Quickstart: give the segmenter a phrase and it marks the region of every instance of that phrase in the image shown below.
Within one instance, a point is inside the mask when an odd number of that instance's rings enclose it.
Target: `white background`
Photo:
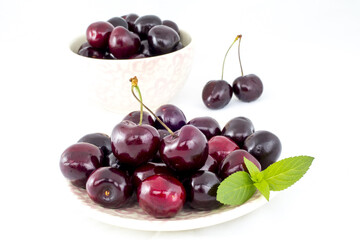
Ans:
[[[1,82],[0,93],[1,115],[0,136],[1,146],[0,199],[1,239],[123,239],[127,238],[164,239],[230,239],[284,239],[331,238],[354,239],[358,236],[359,204],[359,119],[360,5],[359,1],[158,1],[10,1],[0,0],[0,64]],[[96,132],[110,133],[112,127],[122,119],[123,115],[107,112],[90,104],[79,90],[69,89],[67,84],[78,81],[76,73],[69,72],[70,66],[68,45],[73,38],[84,32],[87,26],[93,22],[132,12],[142,15],[155,14],[164,19],[170,19],[191,33],[196,44],[196,54],[191,74],[185,86],[171,103],[175,104],[183,110],[189,120],[194,117],[208,115],[217,119],[223,125],[230,119],[237,116],[245,116],[252,120],[257,130],[268,130],[279,136],[283,144],[282,158],[301,154],[315,156],[313,164],[303,179],[290,188],[280,193],[265,206],[243,217],[208,228],[181,232],[149,232],[129,230],[104,224],[89,218],[75,208],[58,165],[62,151],[87,133]],[[264,82],[264,93],[258,101],[251,103],[242,103],[234,98],[226,108],[216,111],[207,110],[201,100],[202,87],[209,80],[220,78],[222,61],[226,50],[237,34],[242,34],[242,57],[245,74],[256,73]],[[230,82],[240,74],[235,47],[228,56],[224,77]]]

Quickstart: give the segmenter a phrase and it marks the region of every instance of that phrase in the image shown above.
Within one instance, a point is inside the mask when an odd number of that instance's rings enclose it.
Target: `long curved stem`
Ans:
[[[134,88],[136,89],[139,96],[140,104],[140,116],[139,125],[142,125],[143,115],[143,105],[142,96],[139,88],[136,84],[136,86],[132,85],[132,92],[134,92]]]
[[[222,70],[221,80],[223,80],[224,68],[226,58],[229,51],[236,41],[240,38],[241,38],[241,35],[237,35],[235,39],[228,49],[226,53],[223,61]]]
[[[240,57],[240,44],[242,36],[243,35],[238,35],[241,37],[239,37],[238,52],[238,57],[241,71],[241,75],[244,76],[243,71],[242,65]]]
[[[174,132],[168,127],[166,125],[161,119],[157,117],[155,113],[144,104],[143,103],[141,96],[140,90],[137,84],[138,82],[138,80],[136,76],[132,78],[131,77],[130,81],[132,84],[132,86],[131,91],[136,100],[140,103],[141,103],[141,107],[143,107],[149,111],[169,133],[173,136],[174,136]],[[134,88],[136,88],[139,94],[140,98],[140,99],[137,97],[134,91]],[[142,114],[141,115],[142,117]]]

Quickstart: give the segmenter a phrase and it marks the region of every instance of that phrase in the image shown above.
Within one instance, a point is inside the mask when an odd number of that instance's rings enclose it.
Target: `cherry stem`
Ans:
[[[135,88],[136,89],[139,96],[140,104],[141,102],[140,107],[140,116],[139,125],[142,125],[143,115],[143,105],[142,96],[139,88],[136,84],[136,86],[132,85],[132,92],[134,92],[133,88],[134,89]]]
[[[166,125],[161,119],[157,117],[155,113],[152,111],[144,104],[143,103],[141,95],[140,90],[137,84],[138,82],[138,80],[136,76],[132,78],[131,77],[130,81],[132,85],[132,86],[131,90],[133,95],[137,101],[141,103],[141,110],[140,121],[139,125],[141,125],[142,118],[143,112],[142,108],[144,107],[146,109],[152,114],[169,133],[173,136],[175,135],[173,131],[168,127]],[[136,89],[139,95],[140,99],[137,97],[134,91],[134,87]]]
[[[239,39],[238,50],[238,57],[241,71],[241,75],[244,76],[243,71],[242,65],[240,57],[240,44],[242,36],[243,35],[239,35]]]
[[[240,38],[241,38],[241,35],[237,35],[235,39],[228,49],[226,53],[223,61],[222,70],[221,80],[223,80],[224,68],[226,58],[229,51],[236,41]]]

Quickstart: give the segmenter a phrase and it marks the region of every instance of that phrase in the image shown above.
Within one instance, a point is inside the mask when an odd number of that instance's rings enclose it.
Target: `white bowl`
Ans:
[[[158,56],[139,59],[134,59],[124,60],[96,59],[84,57],[77,54],[79,47],[87,41],[85,35],[80,36],[73,40],[70,45],[71,55],[74,57],[72,63],[74,71],[78,71],[76,76],[81,76],[84,85],[90,99],[94,100],[104,108],[113,112],[122,113],[126,113],[139,109],[139,104],[131,93],[131,86],[129,79],[135,76],[139,79],[138,85],[141,91],[144,103],[149,107],[155,109],[160,106],[167,103],[180,91],[187,79],[190,73],[193,61],[194,51],[191,36],[186,32],[181,30],[180,35],[184,48],[171,53]]]

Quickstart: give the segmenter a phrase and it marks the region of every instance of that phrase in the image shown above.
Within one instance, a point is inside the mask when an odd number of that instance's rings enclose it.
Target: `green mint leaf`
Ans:
[[[245,156],[244,158],[244,162],[249,173],[252,178],[256,178],[256,177],[260,172],[260,171],[253,162],[249,161]],[[253,181],[256,182],[258,181]]]
[[[270,193],[270,189],[269,185],[266,180],[262,180],[262,181],[254,183],[254,185],[259,191],[267,200],[268,201],[269,201]]]
[[[278,191],[283,190],[289,187],[299,180],[307,171],[312,163],[314,158],[309,156],[295,156],[297,157],[292,157],[281,160],[270,165],[269,167],[262,171],[263,175],[263,179],[268,183],[270,190],[274,191]]]
[[[247,172],[240,171],[232,174],[222,181],[219,186],[217,192],[217,200],[223,204],[232,205],[240,205],[244,203],[253,196],[257,188],[253,184],[253,182],[250,176]]]

